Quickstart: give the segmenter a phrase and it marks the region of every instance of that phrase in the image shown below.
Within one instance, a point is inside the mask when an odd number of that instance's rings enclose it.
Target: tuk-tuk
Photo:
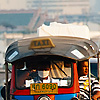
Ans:
[[[77,65],[77,61],[81,61],[89,58],[96,55],[98,52],[98,48],[96,44],[90,40],[86,39],[70,37],[66,36],[46,36],[44,37],[37,37],[19,40],[11,44],[7,49],[5,56],[5,62],[6,76],[5,99],[8,100],[58,100],[68,100],[78,100],[79,92],[80,91],[79,86],[78,78]],[[12,68],[11,79],[12,80],[8,81],[9,76],[8,75],[8,67],[9,63],[12,64]],[[46,69],[46,68],[49,70],[48,75],[44,73],[40,72],[42,71]]]

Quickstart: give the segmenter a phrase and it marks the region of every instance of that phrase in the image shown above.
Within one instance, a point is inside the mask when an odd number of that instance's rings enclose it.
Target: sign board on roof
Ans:
[[[49,26],[45,25],[44,24],[37,29],[38,36],[65,36],[78,37],[83,38],[90,39],[89,33],[89,29],[86,25],[82,25],[68,24],[63,24],[55,22],[52,22],[52,24],[51,22]]]
[[[32,40],[30,45],[29,49],[33,49],[46,48],[50,48],[55,47],[55,46],[50,38],[42,39],[44,38],[40,39],[42,38],[38,39],[36,39]]]

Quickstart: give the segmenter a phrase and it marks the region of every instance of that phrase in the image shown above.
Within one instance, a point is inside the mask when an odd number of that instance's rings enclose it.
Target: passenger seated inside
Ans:
[[[38,66],[37,75],[34,79],[34,82],[37,83],[44,83],[45,82],[50,83],[50,79],[49,75],[50,71],[50,62],[40,62],[42,63],[38,64],[37,68]]]
[[[28,88],[26,87],[30,87],[30,84],[35,83],[57,83],[59,87],[60,86],[70,86],[72,81],[72,76],[71,72],[72,74],[71,67],[71,63],[68,63],[67,61],[67,63],[63,61],[58,61],[59,60],[55,61],[44,61],[34,62],[36,63],[31,65],[33,66],[27,66],[29,67],[25,66],[27,67],[22,69],[17,69],[16,76],[17,76],[16,79],[18,83],[17,82],[17,86],[18,88],[23,87],[21,88],[25,87]]]
[[[49,75],[50,71],[50,62],[38,62],[40,63],[35,66],[37,66],[35,71],[34,69],[32,70],[31,71],[29,75],[26,80],[26,87],[30,87],[28,86],[32,83],[50,83],[50,79]],[[34,75],[34,73],[35,73],[35,74]]]

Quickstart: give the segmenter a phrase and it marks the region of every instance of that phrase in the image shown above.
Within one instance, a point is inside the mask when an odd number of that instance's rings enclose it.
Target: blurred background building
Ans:
[[[71,23],[81,25],[88,25],[89,29],[90,29],[91,39],[96,42],[100,49],[100,8],[99,3],[100,5],[100,0],[0,0],[0,47],[1,45],[0,52],[0,68],[3,68],[5,53],[6,49],[10,43],[19,39],[31,37],[35,37],[37,33],[37,28],[41,26],[42,24],[49,25],[51,21],[52,22],[57,22],[65,24]]]
[[[50,18],[55,18],[56,16],[65,15],[75,15],[88,14],[90,9],[90,5],[89,0],[26,0],[26,8],[29,9],[36,9],[40,8],[42,11],[43,12],[47,12]]]

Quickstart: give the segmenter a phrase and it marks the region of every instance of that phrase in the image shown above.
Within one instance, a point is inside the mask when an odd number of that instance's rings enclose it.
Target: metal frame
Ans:
[[[6,92],[5,90],[6,100],[8,100],[8,64],[9,63],[5,62],[5,75],[6,79],[5,88]]]

